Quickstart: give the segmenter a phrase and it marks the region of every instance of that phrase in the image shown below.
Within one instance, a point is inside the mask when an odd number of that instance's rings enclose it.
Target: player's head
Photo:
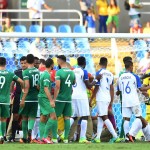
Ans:
[[[33,54],[28,54],[27,57],[27,63],[30,64],[34,64],[34,58]]]
[[[6,59],[4,57],[0,57],[0,67],[5,67],[6,65]]]
[[[49,58],[45,61],[45,65],[47,69],[53,69],[54,65],[54,63],[52,59],[50,58]]]
[[[45,67],[45,61],[46,63],[45,59],[40,59],[39,61],[40,65],[39,63],[39,68],[44,67]]]
[[[27,69],[28,65],[27,67],[27,57],[26,56],[22,56],[20,59],[20,62],[22,70],[23,70]]]
[[[58,54],[57,59],[58,66],[63,67],[61,66],[65,64],[66,66],[66,57],[63,55],[59,55]]]
[[[133,62],[131,61],[127,61],[126,60],[125,65],[126,70],[133,72]]]
[[[34,67],[38,69],[39,67],[40,62],[38,57],[34,57]]]
[[[106,57],[101,57],[100,60],[99,65],[106,68],[108,63],[108,61]]]
[[[129,56],[127,56],[123,58],[123,59],[124,65],[126,61],[132,61],[132,58]]]
[[[78,66],[80,66],[84,68],[86,67],[86,61],[85,57],[81,56],[79,58],[78,56],[77,62]]]

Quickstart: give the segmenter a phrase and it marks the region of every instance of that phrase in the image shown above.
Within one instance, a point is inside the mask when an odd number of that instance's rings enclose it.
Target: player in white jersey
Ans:
[[[114,89],[113,85],[114,79],[113,75],[110,71],[106,69],[107,67],[107,62],[108,64],[107,58],[103,57],[100,60],[100,64],[99,62],[101,69],[95,74],[97,75],[101,74],[102,76],[102,78],[99,83],[98,81],[95,87],[93,95],[91,99],[92,100],[96,95],[96,102],[98,110],[98,119],[97,132],[97,136],[94,141],[94,142],[98,143],[100,142],[100,138],[104,124],[105,124],[112,135],[113,137],[110,141],[111,143],[116,142],[120,142],[120,140],[117,135],[117,134],[114,129],[112,124],[108,118],[108,109],[112,107],[114,96]]]
[[[91,88],[92,86],[96,84],[96,83],[101,77],[101,75],[98,75],[91,84],[89,81],[88,74],[87,70],[84,69],[86,65],[86,61],[85,57],[82,57],[82,56],[77,59],[78,65],[78,67],[73,70],[75,74],[76,79],[76,83],[74,87],[73,88],[72,101],[73,115],[71,119],[70,120],[70,125],[72,125],[75,119],[76,121],[77,117],[81,117],[82,121],[81,122],[81,127],[80,138],[79,143],[87,143],[86,136],[87,124],[88,116],[90,116],[89,103],[87,93],[87,88]]]
[[[125,64],[126,72],[119,77],[118,84],[118,90],[117,95],[119,95],[121,91],[122,95],[122,115],[124,119],[124,132],[126,136],[126,138],[130,140],[132,142],[134,142],[133,136],[134,138],[134,133],[135,133],[137,129],[136,129],[139,124],[139,119],[141,120],[142,124],[142,128],[145,128],[147,125],[146,119],[142,118],[142,113],[139,99],[138,94],[138,89],[142,91],[145,91],[149,89],[150,87],[150,86],[146,87],[142,87],[142,85],[139,77],[131,72],[133,72],[133,62],[129,61],[128,60]],[[132,125],[131,130],[129,127],[129,122],[132,114],[134,114],[136,118]]]

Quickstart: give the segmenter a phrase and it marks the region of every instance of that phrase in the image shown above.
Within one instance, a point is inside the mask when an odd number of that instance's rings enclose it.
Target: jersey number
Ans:
[[[69,80],[70,77],[70,73],[67,77],[66,82],[65,80],[65,84],[69,85],[67,86],[70,87],[71,83],[70,78]]]
[[[0,89],[2,89],[5,83],[5,77],[1,76],[0,79]]]
[[[125,91],[128,95],[129,93],[130,95],[131,89],[129,85],[129,80],[126,86],[125,86],[124,82],[122,82],[123,86],[123,94]]]
[[[32,75],[33,83],[33,87],[37,86],[39,78],[39,74],[34,74],[36,75]]]

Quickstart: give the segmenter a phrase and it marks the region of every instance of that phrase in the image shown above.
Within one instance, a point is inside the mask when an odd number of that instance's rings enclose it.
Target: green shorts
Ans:
[[[71,117],[72,115],[72,107],[71,103],[67,102],[57,102],[56,100],[55,106],[55,110],[57,117],[60,117],[62,115],[67,117]]]
[[[116,16],[109,16],[107,20],[106,25],[108,25],[113,22],[113,24],[114,22],[117,28],[119,25],[119,18],[116,14]]]
[[[10,106],[9,105],[1,104],[0,105],[0,118],[9,118],[10,116]]]
[[[47,98],[44,98],[40,97],[39,99],[38,97],[39,107],[40,105],[40,110],[41,114],[45,116],[51,114],[51,113],[55,113],[55,109],[51,107],[50,102]]]
[[[19,114],[26,117],[36,118],[37,114],[38,104],[38,102],[25,102],[25,106],[24,107],[19,109]]]

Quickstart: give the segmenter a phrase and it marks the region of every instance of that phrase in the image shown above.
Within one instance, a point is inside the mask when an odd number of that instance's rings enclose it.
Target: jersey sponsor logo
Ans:
[[[8,71],[0,71],[0,74],[5,75],[9,73]]]
[[[111,73],[103,72],[105,73],[102,73],[103,76],[111,76]]]
[[[131,76],[123,76],[125,77],[121,77],[121,80],[127,79],[131,79]]]
[[[35,70],[29,70],[29,73],[39,73],[39,70],[37,69]]]

